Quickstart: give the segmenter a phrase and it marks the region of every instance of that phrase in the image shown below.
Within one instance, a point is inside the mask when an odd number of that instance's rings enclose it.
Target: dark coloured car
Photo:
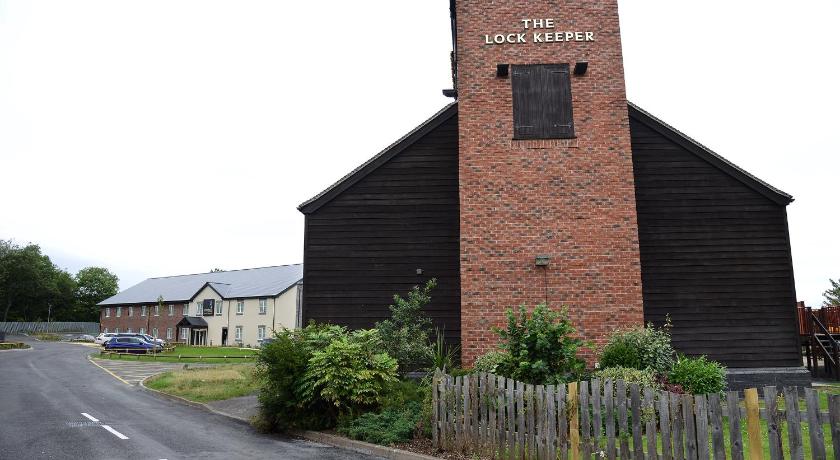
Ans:
[[[110,339],[105,345],[105,349],[111,351],[131,353],[146,353],[152,351],[156,348],[153,344],[146,342],[145,340],[138,337],[128,337],[118,336]]]

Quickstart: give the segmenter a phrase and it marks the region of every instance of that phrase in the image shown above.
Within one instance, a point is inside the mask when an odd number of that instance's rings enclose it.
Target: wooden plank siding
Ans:
[[[636,192],[645,320],[662,325],[667,314],[672,320],[674,346],[688,355],[704,354],[731,367],[800,366],[792,266],[785,205],[792,199],[722,159],[630,104],[629,109]],[[395,293],[402,293],[434,276],[439,280],[427,312],[452,344],[460,340],[459,203],[458,190],[458,106],[449,106],[409,135],[301,207],[305,217],[303,319],[363,328],[389,317],[388,307]]]
[[[697,155],[640,119],[634,118],[632,110],[630,122],[636,192],[645,320],[663,325],[667,314],[673,322],[673,343],[678,350],[689,355],[706,355],[731,367],[801,366],[797,341],[795,295],[785,206],[774,201],[747,184]]]
[[[366,328],[391,316],[388,308],[395,293],[404,294],[413,287],[435,277],[439,281],[426,312],[452,343],[460,340],[459,204],[458,191],[458,115],[454,115],[305,218],[303,320],[345,325],[352,328]],[[417,275],[417,269],[423,269],[423,275]]]

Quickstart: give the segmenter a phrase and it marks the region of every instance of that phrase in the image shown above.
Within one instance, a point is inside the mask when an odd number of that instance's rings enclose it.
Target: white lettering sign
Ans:
[[[495,45],[531,43],[579,42],[595,42],[595,33],[591,31],[534,31],[530,32],[484,34],[484,43],[487,45]],[[551,18],[527,18],[520,21],[523,27],[526,31],[536,29],[555,29],[555,20]]]

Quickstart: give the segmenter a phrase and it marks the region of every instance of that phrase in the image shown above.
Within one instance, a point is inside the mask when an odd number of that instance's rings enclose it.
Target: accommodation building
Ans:
[[[305,217],[303,318],[366,328],[387,316],[391,297],[433,277],[439,280],[428,313],[451,342],[459,342],[465,365],[497,343],[490,327],[503,325],[505,308],[542,303],[567,306],[579,333],[599,345],[617,328],[672,319],[674,346],[688,355],[706,355],[757,379],[799,383],[808,376],[802,369],[797,337],[795,294],[786,211],[793,198],[745,171],[626,100],[617,5],[615,0],[569,0],[502,3],[452,0],[454,89],[443,92],[457,100],[299,208]]]
[[[102,332],[133,332],[146,333],[163,339],[196,345],[235,345],[256,346],[279,328],[293,328],[300,325],[300,297],[302,289],[302,264],[164,277],[148,279],[99,303],[101,309],[100,324]]]

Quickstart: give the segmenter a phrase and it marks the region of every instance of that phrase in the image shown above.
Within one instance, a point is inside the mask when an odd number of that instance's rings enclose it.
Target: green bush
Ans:
[[[477,358],[473,367],[475,371],[480,372],[496,373],[499,365],[501,363],[507,358],[507,354],[499,351],[491,351]]]
[[[457,363],[458,354],[461,349],[457,346],[452,346],[445,343],[444,338],[444,333],[442,333],[438,330],[436,330],[436,340],[433,346],[431,360],[432,370],[440,369],[447,372],[453,368]]]
[[[511,309],[507,309],[508,325],[506,329],[493,328],[502,340],[500,347],[505,351],[504,358],[496,367],[497,373],[506,377],[532,384],[555,384],[577,379],[585,370],[585,362],[577,357],[578,350],[584,345],[583,341],[571,336],[576,332],[568,318],[567,311],[554,312],[546,305],[542,304],[537,306],[529,317],[524,306],[520,306],[518,316]]]
[[[333,427],[340,415],[378,406],[390,383],[396,381],[396,361],[380,351],[383,347],[375,330],[356,331],[350,334],[344,327],[311,324],[300,330],[281,330],[274,335],[275,340],[261,349],[257,356],[258,375],[264,382],[259,394],[261,409],[261,424],[283,431],[291,428],[320,429]]]
[[[674,365],[668,377],[669,383],[681,385],[686,391],[692,394],[706,394],[719,393],[724,391],[727,385],[726,376],[726,368],[721,364],[707,359],[704,355],[698,358],[680,357]]]
[[[401,408],[394,408],[386,409],[379,413],[367,413],[341,423],[338,428],[338,432],[354,439],[382,445],[391,445],[402,442],[406,442],[412,439],[416,430],[422,411],[421,403],[412,402]]]
[[[430,291],[436,287],[436,279],[430,279],[424,287],[414,286],[405,299],[395,293],[393,297],[394,303],[389,306],[392,318],[376,323],[377,328],[384,345],[384,350],[399,362],[399,372],[404,373],[427,367],[432,359],[434,352],[431,342],[432,323],[422,309],[431,302]]]
[[[358,330],[333,340],[322,350],[313,352],[298,390],[303,403],[314,403],[318,401],[326,401],[337,409],[339,415],[348,414],[353,415],[363,410],[378,407],[389,385],[397,381],[397,361],[386,353],[381,352],[383,345],[377,330]]]
[[[610,367],[595,372],[593,376],[599,378],[603,381],[608,379],[613,381],[622,380],[628,384],[628,389],[630,384],[637,384],[643,388],[661,389],[661,387],[653,370],[649,369],[639,370],[640,369],[621,367]]]
[[[608,344],[604,349],[599,360],[600,367],[605,369],[610,368],[628,368],[640,370],[643,369],[641,357],[640,353],[637,347],[625,341],[617,341]]]
[[[658,375],[667,375],[673,366],[675,353],[671,344],[670,323],[667,323],[663,328],[657,328],[651,324],[646,327],[639,327],[618,331],[612,335],[603,350],[599,362],[600,367],[605,368],[619,366],[640,369],[650,368]]]

